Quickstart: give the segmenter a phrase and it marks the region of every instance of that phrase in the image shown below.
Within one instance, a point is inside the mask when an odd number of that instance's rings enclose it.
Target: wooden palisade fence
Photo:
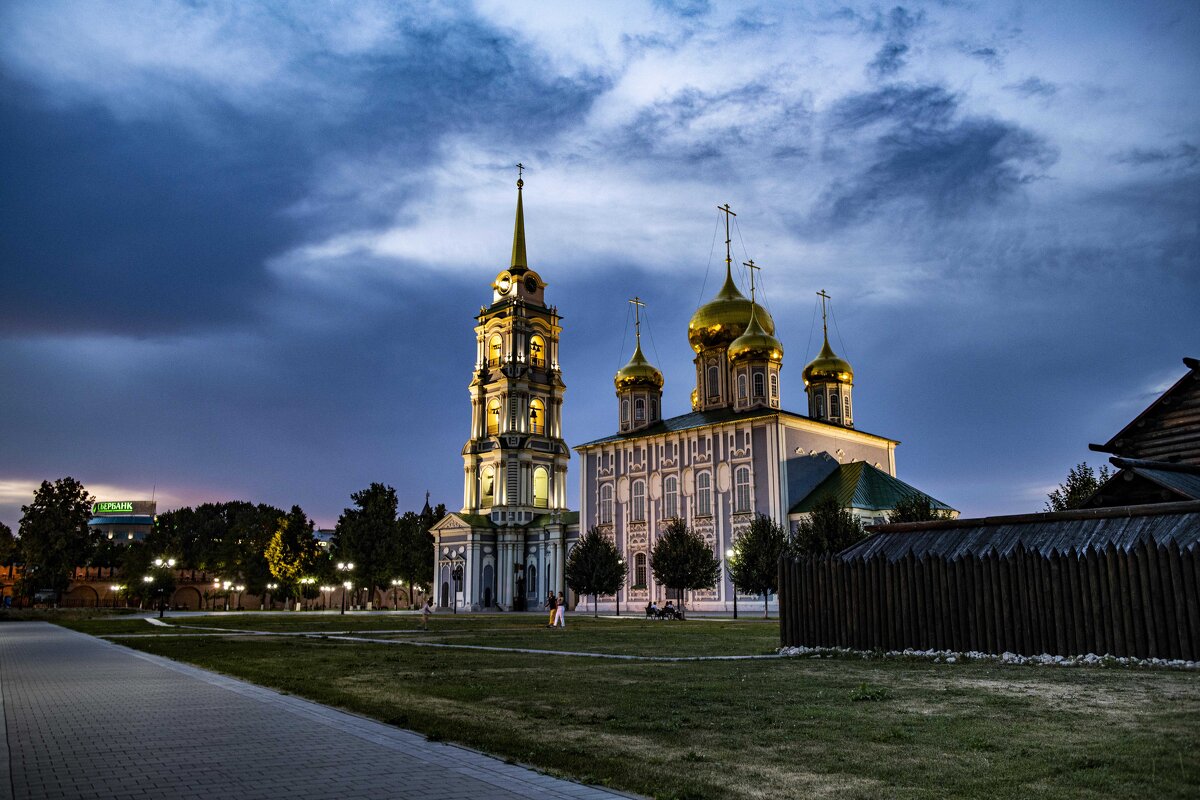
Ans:
[[[785,556],[780,563],[781,640],[784,646],[845,647],[860,650],[941,650],[998,653],[1075,655],[1086,654],[1200,660],[1200,546],[1182,549],[1173,541],[1164,546],[1144,540],[1132,548],[1041,553],[1018,546],[1007,554],[968,555],[952,560],[939,556],[906,556],[894,561],[882,556],[842,560],[835,556],[796,558]]]

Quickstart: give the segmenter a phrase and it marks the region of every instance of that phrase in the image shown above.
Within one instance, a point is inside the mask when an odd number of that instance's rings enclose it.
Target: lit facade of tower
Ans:
[[[562,567],[569,538],[578,535],[573,516],[567,510],[567,473],[570,451],[562,437],[563,383],[559,365],[560,317],[555,307],[545,304],[545,282],[527,263],[523,212],[523,180],[519,180],[511,263],[493,279],[491,304],[480,308],[475,327],[476,359],[469,389],[471,401],[470,435],[462,450],[464,484],[462,510],[441,520],[433,529],[438,555],[435,579],[439,607],[524,609],[539,606],[547,591],[563,591]]]

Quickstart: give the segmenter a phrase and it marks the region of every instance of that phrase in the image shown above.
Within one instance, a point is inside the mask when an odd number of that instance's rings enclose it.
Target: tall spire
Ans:
[[[522,192],[523,186],[523,164],[519,163],[516,166],[519,172],[517,184],[518,192],[511,264],[511,270],[522,271],[528,269],[526,250],[523,214]]]

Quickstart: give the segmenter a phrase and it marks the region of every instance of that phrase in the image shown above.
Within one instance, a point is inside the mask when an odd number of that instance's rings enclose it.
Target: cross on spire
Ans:
[[[730,217],[736,217],[736,213],[732,211],[728,203],[726,203],[722,206],[718,206],[718,210],[725,214],[726,250],[726,256],[727,274],[731,275],[731,263],[732,265],[731,252],[730,221]]]
[[[521,188],[523,185],[523,169],[526,167],[521,163],[519,162],[515,165],[518,170],[518,188]]]
[[[627,301],[634,306],[635,312],[635,333],[639,346],[640,344],[640,308],[646,305],[638,296]]]
[[[827,341],[826,301],[832,299],[823,289],[816,294],[821,297],[822,309],[823,333]]]
[[[748,262],[744,262],[743,266],[747,267],[750,273],[751,291],[751,299],[753,303],[755,299],[755,272],[761,270],[761,267],[754,263],[752,258]]]

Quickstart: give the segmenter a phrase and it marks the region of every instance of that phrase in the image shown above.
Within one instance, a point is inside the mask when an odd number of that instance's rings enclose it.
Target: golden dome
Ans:
[[[699,308],[689,322],[688,339],[696,353],[707,347],[727,345],[746,331],[753,307],[761,326],[768,335],[774,335],[775,325],[769,313],[759,305],[746,298],[737,288],[728,269],[724,284],[714,299]]]
[[[837,356],[832,350],[826,337],[822,348],[818,356],[806,366],[803,372],[803,379],[806,386],[817,380],[827,380],[853,384],[853,371],[849,362]]]
[[[782,362],[783,348],[779,340],[766,332],[758,322],[758,311],[756,307],[753,311],[749,324],[744,333],[735,339],[728,347],[728,357],[733,363],[753,358],[767,359],[774,363],[778,364]]]
[[[664,382],[662,373],[653,366],[644,356],[640,348],[640,336],[635,351],[629,362],[617,372],[614,378],[615,388],[619,391],[631,388],[645,386],[651,386],[657,389],[661,389]]]

